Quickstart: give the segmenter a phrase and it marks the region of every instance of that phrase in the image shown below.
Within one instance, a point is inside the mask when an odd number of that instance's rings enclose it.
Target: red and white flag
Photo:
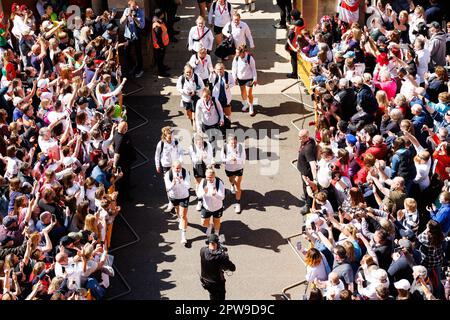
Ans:
[[[337,10],[339,14],[339,19],[350,24],[359,20],[359,5],[361,0],[341,0],[338,5]]]

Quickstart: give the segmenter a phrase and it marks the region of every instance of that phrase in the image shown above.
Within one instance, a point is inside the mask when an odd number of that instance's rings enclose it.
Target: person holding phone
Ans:
[[[181,244],[186,245],[187,243],[186,235],[186,231],[188,224],[187,214],[188,210],[189,202],[190,177],[189,173],[186,169],[182,168],[182,165],[180,161],[174,161],[171,169],[164,175],[164,179],[166,190],[168,194],[169,199],[175,208],[176,213],[179,220],[179,228],[181,231]]]

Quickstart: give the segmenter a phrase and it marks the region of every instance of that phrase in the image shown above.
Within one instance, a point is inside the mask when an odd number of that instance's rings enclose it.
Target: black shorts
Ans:
[[[195,164],[193,168],[193,173],[195,178],[206,178],[206,166],[204,162],[200,163],[202,164]]]
[[[169,198],[170,202],[176,207],[176,206],[180,206],[184,208],[188,208],[189,204],[189,197],[188,197],[184,199],[173,199]]]
[[[243,169],[239,169],[241,170],[233,171],[229,171],[225,170],[226,175],[227,177],[238,176],[243,176]]]
[[[239,86],[244,86],[244,85],[248,87],[253,87],[253,79],[242,80],[238,79],[238,82]]]
[[[162,170],[163,174],[164,174],[172,168],[170,167],[164,167],[163,165]]]
[[[214,26],[213,30],[216,36],[217,35],[222,34],[223,27]]]
[[[190,111],[195,112],[195,107],[193,102],[188,102],[182,101],[183,107],[184,108],[187,110],[192,110]]]
[[[221,218],[223,214],[223,208],[220,209],[216,211],[212,212],[207,210],[203,207],[202,206],[201,213],[201,218],[206,219],[206,218],[210,218],[212,216],[214,218]]]
[[[209,79],[207,78],[205,79],[203,79],[203,81],[205,88],[208,88],[209,86]]]

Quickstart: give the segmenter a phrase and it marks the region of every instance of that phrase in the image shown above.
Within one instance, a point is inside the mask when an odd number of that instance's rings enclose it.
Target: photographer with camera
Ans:
[[[129,71],[130,74],[134,74],[136,78],[140,78],[143,74],[143,61],[141,43],[141,33],[145,26],[145,21],[144,10],[140,8],[137,4],[135,0],[128,0],[128,8],[126,8],[120,20],[121,25],[122,24],[126,23],[125,28],[124,36],[127,41],[128,39],[128,44],[126,47],[126,51],[127,61],[131,62],[135,62],[135,64]],[[131,49],[133,46],[135,53],[135,58],[134,60],[131,54]],[[131,68],[131,65],[127,66]]]
[[[200,249],[201,265],[201,276],[200,280],[204,289],[208,291],[210,295],[210,300],[225,300],[225,284],[224,271],[230,270],[232,272],[236,270],[236,266],[230,260],[226,248],[220,245],[219,238],[216,234],[211,234],[206,241],[207,246]]]

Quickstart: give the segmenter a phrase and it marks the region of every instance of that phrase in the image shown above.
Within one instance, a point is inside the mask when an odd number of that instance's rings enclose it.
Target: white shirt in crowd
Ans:
[[[207,54],[204,59],[199,58],[197,54],[193,54],[195,55],[192,55],[188,63],[194,69],[194,73],[198,75],[200,79],[204,80],[209,78],[210,74],[210,73],[213,69],[212,61],[210,55]]]
[[[309,282],[313,282],[316,279],[323,281],[327,280],[328,276],[326,270],[324,262],[324,261],[323,257],[319,265],[312,267],[314,266],[307,266],[306,271],[305,279]]]
[[[232,148],[228,142],[222,150],[221,153],[222,160],[225,164],[225,170],[232,172],[237,171],[243,169],[246,157],[246,153],[245,149],[243,145],[239,143],[236,146],[236,148]]]
[[[190,30],[188,38],[188,50],[190,51],[194,50],[195,52],[199,52],[200,47],[203,47],[210,51],[212,50],[214,40],[214,36],[212,30],[205,26],[202,28],[196,27],[198,26],[193,26]]]
[[[229,75],[228,76],[228,82],[224,73],[224,77],[220,76],[214,72],[210,73],[209,81],[213,87],[212,88],[212,95],[217,101],[219,98],[221,82],[222,80],[223,82],[225,87],[225,91],[227,99],[227,104],[228,106],[231,102],[232,98],[231,89],[234,86],[235,80],[231,73],[226,71],[224,72]],[[216,82],[217,78],[219,80]],[[228,89],[227,87],[226,85],[228,85]]]
[[[207,166],[211,164],[213,157],[212,147],[210,143],[208,141],[204,140],[204,141],[198,144],[194,142],[189,148],[189,153],[193,164],[201,164],[202,162]],[[206,147],[205,149],[205,145],[206,143]]]
[[[172,143],[169,144],[167,141],[164,141],[164,145],[161,153],[161,147],[162,141],[158,142],[155,153],[155,163],[156,167],[160,167],[161,164],[164,167],[171,167],[173,162],[177,160],[182,162],[183,156],[183,150],[179,143],[174,142],[177,140],[172,139]]]
[[[183,179],[182,170],[178,174],[175,169],[171,168],[164,176],[165,185],[168,195],[169,199],[184,199],[189,197],[190,179],[189,172],[185,169],[185,176]],[[173,178],[170,182],[170,173],[172,170]]]
[[[193,74],[191,78],[186,78],[184,82],[184,86],[182,83],[182,78],[186,76],[183,75],[178,78],[176,87],[177,91],[181,94],[182,101],[187,102],[192,102],[192,96],[188,93],[192,92],[196,92],[197,96],[201,96],[202,93],[204,88],[204,84],[201,78],[197,77],[198,79],[196,84],[195,80],[195,76]],[[181,106],[181,101],[180,104]]]
[[[257,74],[255,62],[254,58],[250,55],[250,58],[246,58],[249,54],[247,52],[244,57],[245,58],[241,58],[240,56],[233,58],[232,69],[232,73],[234,78],[236,79],[245,80],[249,80],[253,79],[253,81],[257,81]]]
[[[201,132],[202,128],[202,124],[209,126],[213,126],[224,120],[224,116],[223,109],[219,101],[215,100],[216,107],[214,103],[212,98],[207,101],[203,98],[197,101],[195,111],[196,109],[195,115],[196,121],[197,131]]]
[[[417,70],[417,74],[419,78],[420,83],[424,82],[425,80],[424,76],[428,71],[428,66],[430,62],[430,51],[426,48],[425,48],[421,50],[416,50],[417,57],[418,61]]]
[[[232,6],[226,1],[225,0],[223,7],[220,3],[220,1],[217,1],[215,5],[213,4],[210,9],[208,16],[208,21],[210,25],[213,23],[213,16],[214,18],[214,26],[221,27],[222,27],[227,23],[231,21],[231,13],[229,9],[233,10],[232,9]],[[213,10],[214,8],[215,6],[215,10]]]
[[[249,46],[252,50],[255,46],[254,43],[249,26],[244,22],[240,21],[239,25],[235,26],[237,25],[232,21],[226,24],[223,28],[222,32],[225,36],[229,37],[229,25],[231,22],[231,33],[234,40],[235,46],[238,47],[242,44],[246,44],[247,39],[249,43]]]
[[[223,182],[220,179],[219,184],[219,190],[216,189],[216,182],[210,183],[208,180],[206,185],[207,193],[203,187],[204,180],[203,178],[198,187],[197,194],[199,198],[202,198],[202,202],[203,206],[207,211],[214,212],[220,210],[223,206],[223,201],[225,197],[225,190]]]

